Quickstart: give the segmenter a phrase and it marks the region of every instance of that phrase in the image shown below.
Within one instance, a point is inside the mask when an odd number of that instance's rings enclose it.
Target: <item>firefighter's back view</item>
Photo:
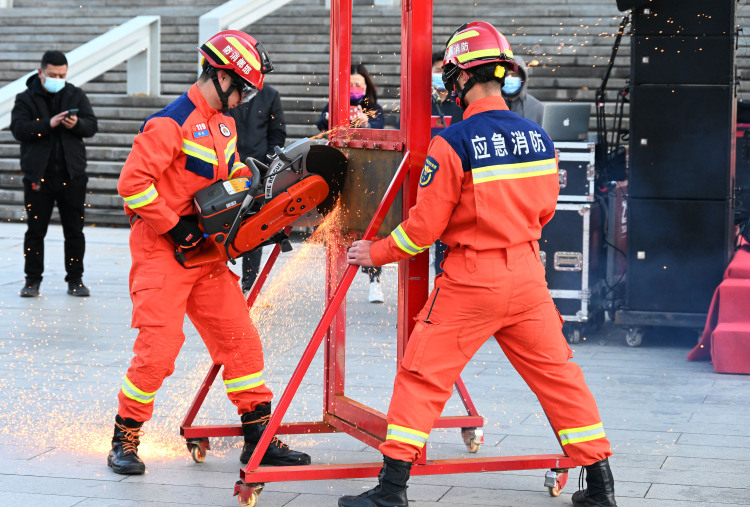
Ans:
[[[404,221],[384,241],[356,241],[348,251],[348,263],[365,266],[380,266],[424,252],[439,237],[448,247],[443,265],[444,273],[436,277],[434,289],[418,318],[397,371],[388,417],[386,441],[379,446],[385,458],[377,487],[358,496],[341,497],[340,507],[407,506],[406,486],[412,466],[422,452],[432,427],[453,391],[452,387],[463,368],[490,336],[494,336],[509,360],[537,396],[565,453],[587,470],[587,488],[572,495],[575,506],[615,506],[614,484],[608,461],[611,452],[594,399],[587,386],[562,333],[562,322],[547,287],[538,244],[542,228],[554,215],[559,188],[557,161],[552,140],[537,124],[510,112],[501,95],[505,74],[518,68],[507,40],[489,23],[477,21],[459,27],[447,42],[443,64],[443,82],[457,97],[457,102],[464,110],[464,120],[440,132],[431,142],[421,176],[415,204]]]
[[[244,32],[229,30],[214,35],[198,49],[204,58],[202,74],[186,93],[144,122],[122,170],[118,188],[131,223],[130,244],[132,263],[129,280],[133,308],[132,327],[140,329],[133,348],[135,355],[122,382],[111,450],[107,464],[118,474],[143,474],[146,468],[137,453],[143,423],[151,418],[156,394],[164,379],[174,371],[174,362],[184,341],[183,324],[186,313],[204,341],[215,364],[223,365],[223,378],[228,397],[240,414],[245,442],[239,461],[247,463],[270,418],[272,393],[264,383],[262,346],[235,275],[224,262],[215,262],[188,269],[183,268],[175,258],[175,247],[185,252],[197,248],[204,239],[195,215],[193,197],[196,192],[219,180],[252,175],[250,169],[238,159],[236,125],[227,110],[252,97],[263,85],[264,75],[273,69],[269,56],[260,43]],[[311,462],[307,454],[294,451],[274,437],[261,462],[267,465],[303,465]]]

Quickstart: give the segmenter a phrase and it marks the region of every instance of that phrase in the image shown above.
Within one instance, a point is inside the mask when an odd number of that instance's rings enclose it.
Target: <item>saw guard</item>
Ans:
[[[233,240],[226,248],[221,244],[217,243],[214,237],[208,239],[205,246],[195,251],[185,252],[182,263],[185,268],[191,268],[210,263],[219,262],[225,262],[253,249],[268,240],[275,234],[324,201],[329,196],[329,187],[324,178],[316,174],[312,174],[294,184],[265,204],[260,211],[244,220],[240,226]]]

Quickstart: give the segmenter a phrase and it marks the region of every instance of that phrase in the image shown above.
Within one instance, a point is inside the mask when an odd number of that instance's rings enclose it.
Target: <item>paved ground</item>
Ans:
[[[65,295],[61,228],[53,225],[49,232],[45,278],[39,299],[18,298],[23,281],[22,256],[23,224],[0,224],[0,504],[4,506],[80,506],[237,505],[231,490],[238,477],[238,439],[212,439],[213,449],[203,464],[192,462],[178,433],[179,424],[210,363],[194,328],[186,323],[187,340],[175,371],[157,395],[155,419],[146,425],[141,454],[149,466],[146,476],[125,477],[112,474],[105,463],[120,380],[129,363],[135,331],[129,328],[130,304],[127,288],[129,261],[126,229],[87,228],[86,281],[93,295],[85,300]],[[715,374],[710,364],[684,360],[696,336],[647,335],[641,348],[626,347],[622,330],[606,327],[572,348],[596,397],[615,455],[612,460],[619,506],[749,505],[750,441],[749,376]],[[279,396],[322,313],[323,248],[296,243],[295,251],[282,257],[286,269],[279,265],[255,315],[266,349],[266,377]],[[556,441],[536,400],[495,345],[487,343],[462,375],[486,423],[482,456],[556,453]],[[386,410],[394,371],[396,268],[386,267],[383,280],[387,301],[382,305],[367,304],[367,277],[359,274],[348,297],[348,394],[380,410]],[[575,470],[560,498],[551,498],[543,487],[543,471],[514,472],[415,477],[408,492],[413,506],[568,506],[579,472]],[[334,506],[339,495],[362,492],[375,482],[366,480],[269,483],[260,498],[259,506]],[[309,452],[316,463],[378,462],[379,454],[347,435],[285,437],[292,446]],[[322,383],[321,361],[317,358],[287,417],[287,421],[319,419]],[[435,430],[431,436],[430,457],[467,457],[457,430]],[[218,387],[211,391],[198,422],[233,423],[237,419]],[[460,415],[458,400],[452,399],[445,413]]]

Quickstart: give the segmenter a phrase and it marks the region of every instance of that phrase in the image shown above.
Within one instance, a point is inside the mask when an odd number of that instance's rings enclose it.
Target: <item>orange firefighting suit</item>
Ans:
[[[537,396],[566,454],[579,465],[588,465],[612,455],[594,399],[585,383],[580,367],[569,361],[573,356],[562,334],[562,321],[546,285],[538,244],[542,227],[553,217],[559,188],[557,161],[552,141],[538,125],[510,112],[501,97],[486,97],[469,105],[461,122],[441,132],[432,140],[420,179],[417,200],[408,217],[387,238],[372,245],[370,252],[373,263],[378,266],[415,255],[428,249],[438,237],[449,246],[443,265],[444,273],[436,278],[434,289],[419,315],[398,368],[387,418],[388,426],[386,440],[380,447],[382,453],[397,460],[416,461],[424,446],[430,431],[452,393],[452,387],[463,368],[488,338],[493,334],[509,360]]]
[[[186,270],[174,258],[175,245],[165,233],[175,226],[179,217],[194,214],[193,195],[199,190],[220,179],[251,175],[249,169],[240,162],[236,151],[237,137],[234,119],[209,106],[195,84],[188,92],[145,121],[121,172],[118,188],[131,222],[130,246],[132,261],[129,284],[133,306],[132,327],[140,329],[133,348],[134,355],[118,396],[120,417],[146,422],[152,415],[154,398],[164,379],[173,373],[175,360],[184,341],[183,322],[186,313],[204,340],[214,363],[223,365],[223,377],[229,399],[236,405],[239,414],[251,411],[260,403],[270,401],[273,395],[264,383],[262,347],[258,333],[251,319],[235,274],[222,261]]]

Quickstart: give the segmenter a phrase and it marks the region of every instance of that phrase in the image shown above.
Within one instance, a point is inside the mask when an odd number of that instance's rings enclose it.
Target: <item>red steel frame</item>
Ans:
[[[344,298],[358,270],[357,266],[347,265],[344,237],[338,241],[327,241],[326,292],[327,307],[281,397],[277,401],[271,419],[246,467],[242,469],[235,490],[242,503],[258,492],[260,484],[266,482],[374,477],[378,474],[382,463],[370,463],[259,468],[260,461],[275,434],[302,434],[344,432],[373,447],[377,447],[384,439],[387,425],[385,415],[346,396],[345,379],[346,308]],[[399,190],[403,190],[403,217],[415,202],[419,177],[430,139],[429,123],[421,120],[430,117],[429,85],[431,70],[432,36],[432,2],[428,0],[402,0],[402,33],[400,130],[383,130],[338,128],[330,133],[329,142],[331,146],[403,151],[404,156],[389,187],[362,239],[374,239]],[[351,51],[352,0],[331,0],[330,125],[349,125],[349,78]],[[536,469],[566,469],[576,467],[565,454],[557,454],[439,460],[426,460],[426,447],[411,475],[419,475]],[[428,253],[399,262],[397,357],[401,359],[414,323],[414,318],[428,297],[429,279]],[[323,421],[280,423],[324,338],[326,342],[324,361],[325,375]],[[181,433],[188,441],[213,436],[242,436],[241,427],[237,425],[191,426],[220,367],[212,365],[181,426]],[[460,377],[455,386],[469,415],[442,417],[435,424],[436,428],[483,426],[483,419],[478,413]],[[253,304],[279,253],[277,244],[248,297],[248,305]],[[557,485],[564,486],[566,476]]]

